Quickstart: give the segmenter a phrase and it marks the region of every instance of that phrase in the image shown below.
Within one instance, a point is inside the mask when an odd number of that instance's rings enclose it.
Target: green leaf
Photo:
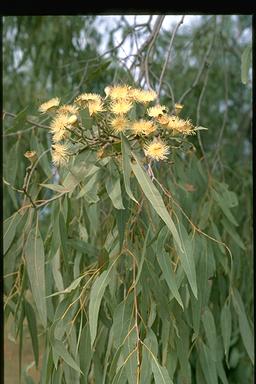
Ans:
[[[47,314],[45,294],[45,262],[44,245],[39,231],[38,224],[38,220],[37,218],[36,227],[31,229],[28,236],[25,246],[25,257],[27,270],[33,296],[40,318],[44,327],[46,327],[47,321]]]
[[[132,314],[133,303],[133,299],[132,295],[129,295],[129,296],[120,303],[119,303],[115,309],[113,316],[113,323],[112,327],[113,331],[113,343],[116,348],[118,348],[123,342],[128,332]]]
[[[141,380],[140,384],[147,384],[151,382],[152,372],[153,374],[152,365],[152,357],[150,354],[149,349],[153,355],[157,357],[158,349],[158,342],[156,336],[150,327],[147,332],[147,335],[143,342],[148,348],[147,350],[147,348],[143,346],[142,351],[142,352],[141,375],[141,377],[140,375]]]
[[[232,328],[232,321],[230,308],[228,304],[226,303],[223,307],[221,311],[220,321],[221,323],[221,329],[223,341],[225,355],[227,360],[229,352],[231,336]]]
[[[250,43],[244,50],[241,57],[241,80],[243,84],[247,84],[248,82],[248,75],[251,64],[252,45]]]
[[[202,316],[202,320],[204,327],[206,336],[214,361],[217,361],[217,344],[216,346],[217,338],[216,328],[215,325],[214,318],[209,308],[205,308],[204,312]]]
[[[159,365],[157,361],[153,359],[152,369],[155,381],[155,384],[173,384],[173,381],[172,381],[166,368]]]
[[[100,168],[96,167],[97,169],[88,179],[86,176],[86,181],[89,180],[81,190],[77,196],[77,199],[83,197],[90,203],[95,203],[100,200],[99,199],[97,192],[98,187],[99,173]]]
[[[123,205],[120,181],[120,176],[116,169],[115,165],[111,162],[106,166],[109,172],[109,173],[105,181],[105,184],[107,192],[113,204],[116,209],[125,209]]]
[[[62,193],[68,193],[69,191],[69,189],[68,188],[61,185],[55,184],[38,184],[41,186],[54,191]]]
[[[85,242],[85,241],[77,239],[68,239],[66,244],[81,253],[85,254],[85,253],[93,257],[97,257],[100,251],[100,250],[93,245],[93,244]]]
[[[125,235],[126,225],[129,219],[129,210],[127,209],[122,210],[116,209],[115,208],[114,212],[116,220],[117,227],[119,236],[119,247],[120,251],[121,251],[123,244]]]
[[[165,223],[171,232],[179,247],[182,253],[184,252],[181,245],[181,241],[178,233],[173,221],[164,204],[162,197],[160,193],[153,183],[149,176],[145,172],[135,154],[132,151],[132,154],[136,161],[136,164],[131,164],[134,173],[145,195],[157,213],[162,219]]]
[[[88,382],[88,375],[90,367],[92,356],[91,346],[90,337],[90,332],[88,322],[83,329],[82,332],[81,336],[81,340],[79,348],[80,363],[80,367],[84,375],[80,378],[81,382],[81,384],[87,384]]]
[[[163,227],[159,233],[157,241],[156,249],[156,253],[157,259],[161,269],[166,282],[171,292],[178,302],[180,306],[184,309],[183,305],[182,300],[178,291],[177,283],[176,282],[176,278],[171,265],[171,260],[170,256],[164,249],[164,243],[168,235],[167,228]]]
[[[36,316],[33,308],[28,301],[24,299],[24,303],[25,313],[27,319],[29,332],[30,332],[32,344],[33,352],[34,354],[35,364],[38,370],[39,349],[38,344],[38,332],[37,327]]]
[[[11,244],[14,239],[16,232],[16,228],[22,217],[18,212],[17,212],[4,221],[4,226],[3,231],[4,235],[3,236],[4,254],[7,252]]]
[[[91,347],[93,346],[97,332],[98,317],[101,301],[104,294],[106,288],[110,281],[110,274],[111,268],[109,269],[104,271],[101,275],[97,277],[93,284],[91,288],[90,298],[89,309],[89,321],[91,340]]]
[[[63,359],[66,363],[67,364],[76,371],[82,374],[83,374],[79,367],[75,361],[67,350],[63,342],[60,341],[56,339],[52,340],[52,347],[54,352]]]
[[[176,241],[174,241],[175,246],[178,254],[180,258],[181,264],[188,279],[190,286],[195,297],[196,299],[197,297],[197,288],[196,273],[194,255],[194,251],[193,240],[192,236],[189,236],[185,228],[181,222],[178,222],[178,228],[181,241],[184,252],[181,252],[180,247],[176,245]]]
[[[124,183],[126,191],[129,197],[138,204],[138,202],[135,198],[131,190],[130,181],[130,177],[132,169],[131,166],[130,162],[131,156],[131,151],[129,142],[126,137],[122,132],[121,134],[121,138],[122,158],[123,171],[124,179]]]
[[[226,230],[233,239],[238,246],[242,249],[245,250],[245,247],[241,238],[234,228],[232,228],[231,223],[230,225],[229,221],[224,218],[221,221],[221,222],[223,226],[224,230]]]
[[[248,321],[243,303],[240,294],[237,289],[234,288],[233,291],[232,296],[232,300],[234,308],[238,316],[239,323],[239,327],[243,343],[248,354],[252,362],[253,365],[254,363],[254,349],[253,338],[253,334]]]
[[[177,319],[179,337],[176,337],[176,345],[177,355],[181,368],[182,373],[183,381],[190,383],[191,381],[190,375],[189,354],[189,329],[186,323],[182,320],[181,316],[180,315]]]
[[[63,290],[52,294],[46,297],[51,297],[72,292],[73,290],[77,288],[81,281],[84,277],[85,276],[80,276],[80,277],[74,280],[67,288]]]
[[[234,224],[236,226],[238,226],[238,224],[236,220],[228,207],[225,200],[223,196],[219,195],[213,188],[212,190],[212,194],[213,198],[222,210],[224,214],[230,222]]]
[[[137,285],[138,282],[141,274],[144,261],[146,253],[148,237],[151,229],[149,225],[144,242],[141,257],[139,263],[138,269],[137,272],[136,279],[134,284]]]
[[[126,339],[123,348],[123,358],[126,360],[129,355],[129,359],[126,361],[125,368],[126,374],[128,381],[129,384],[134,384],[137,380],[137,353],[136,349],[137,339],[137,333],[135,328],[133,328],[133,329],[129,334],[129,335]],[[132,326],[132,322],[134,321],[131,321],[130,325],[128,328],[129,330]]]
[[[218,384],[218,379],[217,375],[216,364],[212,357],[212,354],[210,349],[202,342],[201,343],[199,351],[199,358],[201,365],[202,370],[204,374],[206,382],[209,384]]]

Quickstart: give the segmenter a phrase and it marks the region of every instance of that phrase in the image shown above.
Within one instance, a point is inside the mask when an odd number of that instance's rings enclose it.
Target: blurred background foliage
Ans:
[[[145,58],[148,62],[150,84],[153,89],[157,89],[174,27],[171,17],[166,15],[164,24],[150,52],[147,47],[140,49],[154,30],[156,17],[148,16],[139,21],[131,16],[78,16],[11,16],[3,18],[3,106],[4,112],[3,153],[4,199],[4,219],[12,215],[21,205],[21,197],[10,186],[21,189],[28,163],[23,154],[28,150],[35,150],[39,154],[49,147],[49,137],[46,130],[30,123],[48,124],[47,118],[38,119],[38,106],[47,99],[58,96],[66,104],[81,92],[98,92],[102,94],[106,85],[122,82],[143,87],[148,85],[144,70]],[[239,235],[238,241],[232,230],[227,231],[224,224],[215,221],[222,238],[232,249],[235,267],[235,286],[239,289],[251,327],[253,323],[252,212],[252,157],[251,134],[252,94],[252,72],[249,64],[247,81],[244,85],[241,80],[241,56],[251,43],[252,28],[250,15],[203,15],[189,22],[185,19],[174,39],[169,62],[166,68],[161,93],[161,102],[171,109],[176,101],[185,105],[181,115],[190,117],[195,124],[209,128],[200,135],[202,146],[194,136],[190,139],[197,149],[198,159],[205,155],[204,170],[210,179],[226,183],[231,191],[235,192],[239,203],[232,211],[238,223],[236,230]],[[233,339],[231,368],[226,371],[229,383],[251,382],[252,378],[252,369],[237,333]],[[37,176],[41,182],[51,174],[49,153],[48,160],[41,163]],[[42,218],[42,231],[47,230],[48,222],[51,213],[50,208]],[[221,295],[223,281],[220,277],[215,295]],[[188,186],[197,181],[185,174]],[[207,206],[201,213],[207,222]],[[242,250],[236,245],[241,240],[244,246]],[[194,215],[192,205],[186,207]],[[176,169],[177,179],[181,177]],[[190,203],[184,199],[184,206]],[[217,212],[214,220],[218,220]]]

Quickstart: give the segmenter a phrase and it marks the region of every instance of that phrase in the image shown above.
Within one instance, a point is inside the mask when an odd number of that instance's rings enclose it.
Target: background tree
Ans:
[[[252,338],[252,271],[251,82],[251,17],[246,15],[221,15],[197,17],[192,24],[180,15],[175,23],[168,23],[169,16],[145,16],[142,22],[139,17],[63,16],[5,17],[3,22],[4,94],[4,171],[4,236],[5,317],[13,319],[14,337],[19,338],[21,363],[24,326],[27,322],[31,337],[36,367],[39,360],[38,336],[43,334],[43,358],[40,382],[123,383],[188,383],[249,382],[252,378],[253,347]],[[168,162],[152,162],[153,179],[147,180],[142,158],[135,159],[121,136],[122,145],[112,145],[98,158],[94,151],[86,151],[77,156],[68,169],[53,167],[51,161],[50,116],[39,117],[38,106],[46,100],[58,96],[63,104],[71,103],[81,92],[95,92],[103,95],[105,87],[118,83],[156,90],[160,102],[173,111],[176,103],[184,104],[180,117],[189,117],[195,125],[209,128],[183,140],[180,148],[171,150]],[[186,260],[168,230],[161,209],[173,220],[186,252]],[[140,203],[139,208],[127,192],[125,162],[134,171],[130,179],[132,193]],[[109,183],[120,186],[114,199]],[[42,184],[62,185],[67,190],[52,186],[46,189]],[[32,382],[25,370],[22,375],[25,382]],[[156,197],[163,200],[164,208],[158,208]],[[35,160],[27,151],[36,151]],[[88,121],[88,115],[82,114],[83,121]]]

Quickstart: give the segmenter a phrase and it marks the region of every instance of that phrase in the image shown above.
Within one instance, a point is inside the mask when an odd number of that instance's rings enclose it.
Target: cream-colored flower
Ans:
[[[106,95],[110,97],[111,99],[116,100],[125,100],[129,99],[130,96],[131,86],[125,85],[118,85],[114,86],[106,87],[105,90]]]
[[[115,114],[125,114],[130,111],[131,107],[132,109],[132,103],[130,101],[123,99],[125,100],[114,101],[110,106],[111,111]]]
[[[55,166],[60,166],[65,164],[68,162],[69,156],[68,146],[64,144],[61,144],[57,143],[52,145],[53,150],[52,153],[52,161]]]
[[[169,117],[169,121],[167,125],[167,127],[175,132],[176,131],[180,133],[182,133],[186,135],[193,133],[193,126],[190,120],[186,119],[188,120],[181,119],[178,117],[174,115],[173,115]]]
[[[156,99],[157,97],[157,95],[155,91],[148,90],[144,90],[136,89],[133,92],[133,96],[134,100],[140,103],[141,103],[145,104],[150,102]]]
[[[89,115],[92,116],[94,114],[104,111],[104,107],[102,101],[100,100],[90,100],[88,103]]]
[[[181,111],[183,109],[183,105],[178,103],[176,103],[174,107],[175,109],[175,113],[178,115]]]
[[[74,114],[70,116],[68,120],[68,122],[70,125],[74,125],[77,121],[78,120],[77,115],[74,115]]]
[[[69,114],[74,115],[78,114],[79,110],[78,112],[78,107],[74,105],[64,105],[60,107],[59,107],[57,111],[57,114]]]
[[[160,115],[157,117],[156,118],[157,122],[161,124],[162,125],[167,125],[169,121],[169,116],[165,114],[166,115]]]
[[[118,116],[111,121],[111,125],[112,127],[117,133],[122,132],[126,129],[128,124],[128,120],[124,117],[121,115],[122,116]]]
[[[147,112],[150,117],[159,117],[157,116],[162,115],[167,112],[167,107],[165,106],[159,105],[157,105],[147,109]]]
[[[136,134],[142,134],[147,135],[155,131],[156,129],[156,127],[153,122],[142,119],[138,121],[135,121],[132,125],[132,131]]]
[[[101,101],[101,96],[97,94],[93,93],[84,93],[82,94],[81,94],[75,99],[75,103],[81,106],[82,107],[87,106],[88,102],[90,101],[94,101],[100,103]]]
[[[60,99],[57,97],[55,98],[53,98],[46,102],[40,105],[39,109],[38,109],[41,113],[45,113],[53,109],[58,107],[60,103]]]
[[[168,154],[169,154],[169,148],[163,141],[159,140],[156,140],[152,142],[146,145],[145,145],[144,149],[145,155],[151,158],[152,159],[157,161],[166,159]]]
[[[52,139],[55,143],[64,139],[68,136],[68,132],[67,128],[71,128],[70,117],[66,114],[58,114],[53,120],[50,125],[50,131],[51,131],[53,135]]]

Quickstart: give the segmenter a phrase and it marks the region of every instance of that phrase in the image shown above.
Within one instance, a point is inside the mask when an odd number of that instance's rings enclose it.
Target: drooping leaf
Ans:
[[[98,318],[99,310],[102,298],[104,294],[106,288],[110,280],[110,273],[111,269],[109,269],[104,271],[101,275],[97,277],[93,284],[91,288],[90,296],[89,311],[89,323],[90,329],[91,343],[91,347],[93,346],[97,332]]]
[[[168,228],[164,227],[163,227],[159,233],[156,248],[156,253],[157,259],[161,269],[166,282],[171,292],[178,302],[182,308],[183,309],[184,309],[183,305],[182,300],[178,291],[175,275],[171,265],[171,260],[169,255],[164,249],[164,242],[167,237],[168,233],[166,229]]]
[[[40,184],[40,186],[44,187],[51,190],[62,193],[68,193],[69,191],[70,190],[66,187],[58,184],[42,184],[44,183]]]
[[[7,252],[11,244],[14,239],[16,232],[16,228],[22,217],[19,213],[16,212],[10,217],[4,221],[3,236],[4,254]]]
[[[106,179],[105,182],[106,189],[109,196],[113,204],[116,209],[125,209],[123,203],[122,199],[122,195],[120,181],[120,176],[116,169],[116,167],[111,161],[107,166],[108,174]]]
[[[64,344],[64,343],[59,340],[56,339],[52,341],[52,347],[56,354],[62,358],[65,362],[67,364],[76,371],[82,374],[82,372],[77,364],[71,355],[67,350]]]
[[[131,171],[132,171],[130,162],[131,156],[131,150],[129,142],[125,135],[121,133],[121,137],[122,141],[121,143],[122,153],[122,163],[123,167],[124,183],[126,191],[129,197],[138,204],[138,202],[135,198],[131,190],[130,179]]]
[[[213,359],[216,361],[217,359],[217,343],[216,345],[217,340],[217,336],[214,318],[209,308],[205,308],[202,317],[202,321],[204,326],[207,342],[212,354]]]
[[[150,178],[145,172],[135,154],[132,151],[132,154],[136,162],[131,164],[134,173],[145,195],[157,213],[162,219],[165,223],[171,232],[179,247],[182,253],[184,252],[182,247],[180,238],[176,228],[173,221],[164,204],[162,197]]]
[[[224,304],[224,305],[221,311],[220,321],[221,323],[221,329],[223,341],[225,355],[227,359],[228,357],[230,345],[231,336],[232,328],[232,321],[230,308],[228,304]]]
[[[211,351],[202,341],[200,346],[199,353],[199,358],[202,370],[204,374],[206,382],[210,384],[218,384],[218,379],[217,375],[216,362],[213,360]]]
[[[36,367],[38,368],[39,353],[38,340],[38,333],[36,317],[34,310],[30,303],[26,300],[24,300],[24,304],[26,319],[27,317],[28,326],[31,337],[32,345]]]
[[[254,364],[254,351],[253,336],[252,331],[247,318],[244,306],[242,299],[238,290],[234,288],[233,290],[232,299],[233,305],[236,312],[238,316],[240,333],[246,350],[253,364]]]
[[[241,80],[243,84],[247,84],[248,82],[248,76],[249,70],[251,63],[251,61],[252,47],[250,43],[244,50],[241,57]]]
[[[45,262],[44,245],[39,231],[38,224],[38,220],[37,218],[36,226],[30,230],[25,246],[25,257],[27,270],[32,292],[39,315],[41,320],[44,327],[46,327],[47,319],[47,314],[45,294]]]
[[[178,224],[179,236],[181,240],[182,248],[185,251],[181,252],[179,245],[178,247],[175,240],[174,242],[175,246],[180,258],[181,264],[188,279],[190,286],[195,297],[196,299],[197,297],[197,285],[196,274],[194,254],[194,247],[193,240],[192,236],[189,236],[185,228],[181,222],[178,222]]]

